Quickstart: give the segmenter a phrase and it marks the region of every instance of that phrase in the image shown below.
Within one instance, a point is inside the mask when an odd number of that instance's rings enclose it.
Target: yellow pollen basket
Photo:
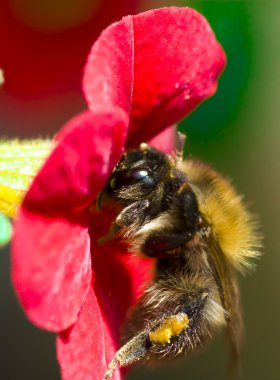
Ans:
[[[152,343],[163,345],[170,343],[171,338],[175,336],[179,336],[182,332],[188,328],[189,324],[189,319],[187,315],[183,312],[178,314],[167,317],[163,322],[156,330],[149,333],[149,337]]]

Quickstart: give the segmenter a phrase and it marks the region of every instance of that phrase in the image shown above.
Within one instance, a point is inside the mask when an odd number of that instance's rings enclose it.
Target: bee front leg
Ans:
[[[143,210],[149,209],[150,203],[148,200],[144,199],[144,200],[137,201],[126,207],[121,211],[117,217],[115,222],[118,226],[123,227],[128,227],[132,225],[138,226],[139,225],[143,223],[145,218],[145,214],[143,214]]]
[[[142,252],[152,257],[158,257],[175,256],[180,254],[180,249],[184,248],[188,242],[192,240],[197,232],[201,229],[201,219],[199,215],[198,207],[195,195],[186,182],[183,182],[174,196],[167,217],[166,213],[158,216],[145,225],[144,225],[143,230],[140,230],[140,236],[144,234],[145,238],[140,247]]]

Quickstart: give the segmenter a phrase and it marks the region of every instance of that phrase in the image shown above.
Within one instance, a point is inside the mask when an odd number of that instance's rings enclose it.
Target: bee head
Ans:
[[[150,196],[166,177],[170,176],[171,166],[170,159],[163,153],[145,144],[141,144],[139,148],[127,151],[113,171],[100,197],[103,198],[105,195],[113,198],[121,204],[126,205]]]
[[[134,240],[135,246],[141,247],[142,252],[152,255],[156,252],[169,251],[181,246],[192,239],[199,227],[199,211],[196,197],[184,174],[176,166],[176,161],[169,156],[145,144],[141,144],[139,148],[127,151],[114,169],[106,185],[97,200],[97,209],[101,209],[105,205],[112,206],[118,214],[112,224],[125,235],[141,235],[140,241]]]

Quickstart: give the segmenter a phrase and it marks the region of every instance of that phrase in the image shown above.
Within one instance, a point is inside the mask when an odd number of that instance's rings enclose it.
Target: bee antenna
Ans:
[[[183,160],[184,147],[187,136],[186,135],[181,133],[182,132],[177,132],[176,137],[176,158],[179,162]]]

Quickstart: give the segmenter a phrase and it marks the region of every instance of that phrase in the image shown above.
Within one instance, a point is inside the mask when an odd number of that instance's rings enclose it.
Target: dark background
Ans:
[[[180,125],[180,129],[188,133],[186,155],[197,156],[213,164],[217,169],[231,178],[254,212],[260,216],[264,238],[264,254],[255,273],[240,279],[246,331],[242,356],[243,362],[243,374],[241,378],[247,380],[280,380],[279,350],[280,292],[279,221],[280,165],[280,2],[271,0],[263,1],[194,1],[179,3],[193,6],[206,16],[227,53],[228,65],[221,79],[217,95],[201,106]],[[56,380],[60,378],[55,356],[55,337],[51,334],[37,329],[27,321],[13,293],[9,276],[9,248],[0,250],[0,379],[7,380]],[[0,126],[2,136],[33,136],[50,134],[58,130],[65,121],[85,107],[76,82],[65,77],[57,88],[39,86],[26,95],[25,89],[31,87],[26,83],[19,83],[12,88],[0,93]],[[201,380],[209,378],[226,379],[225,372],[227,357],[222,335],[215,339],[203,353],[187,361],[155,370],[136,368],[129,372],[128,379],[183,379]],[[38,38],[47,36],[55,38],[68,28],[75,20],[76,36],[87,21],[75,10],[75,1],[71,1],[72,8],[68,5],[62,13],[71,12],[82,19],[69,18],[52,20],[51,26],[38,16],[39,12],[35,7],[33,18],[23,17],[19,0],[11,0],[14,20],[36,32]],[[168,4],[159,0],[130,2],[129,9],[123,8],[122,12],[131,12]],[[26,0],[25,12],[32,12],[34,5],[45,3]],[[0,44],[0,58],[7,58],[12,50],[3,51]],[[92,10],[92,18],[102,5],[100,0]],[[63,61],[57,63],[57,69],[63,71]],[[78,5],[89,6],[89,1],[83,0]],[[55,7],[57,2],[48,1],[49,6]],[[111,22],[117,16],[112,13]],[[65,55],[70,47],[65,46]],[[107,2],[108,12],[111,4]],[[109,22],[106,15],[104,23]]]

